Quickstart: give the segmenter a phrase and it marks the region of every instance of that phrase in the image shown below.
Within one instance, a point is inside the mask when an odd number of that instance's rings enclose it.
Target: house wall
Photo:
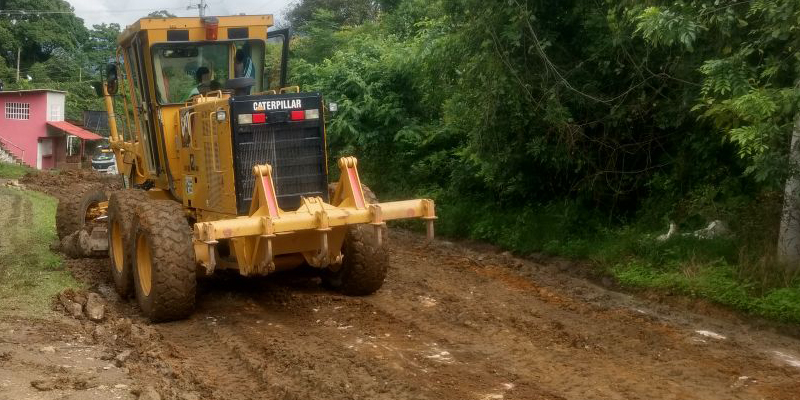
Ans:
[[[49,112],[47,105],[47,92],[4,93],[0,91],[0,136],[5,147],[23,160],[26,165],[37,167],[39,137],[47,137],[46,123]],[[30,112],[28,120],[17,120],[5,118],[5,107],[8,102],[30,103]],[[21,150],[15,146],[24,149],[24,157]]]
[[[65,105],[66,93],[47,92],[47,121],[65,121]]]
[[[38,149],[39,157],[36,168],[41,169],[53,169],[56,165],[55,158],[56,160],[57,149],[55,145],[55,138],[39,138]]]

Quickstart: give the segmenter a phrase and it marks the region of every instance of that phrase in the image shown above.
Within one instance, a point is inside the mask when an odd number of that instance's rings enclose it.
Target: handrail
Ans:
[[[0,145],[4,141],[21,151],[21,159],[24,163],[25,155],[25,150],[22,148],[18,146],[11,141],[7,139],[0,136]]]

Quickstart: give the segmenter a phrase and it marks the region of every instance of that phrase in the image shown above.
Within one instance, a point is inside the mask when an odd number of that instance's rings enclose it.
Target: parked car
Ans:
[[[114,155],[114,153],[110,151],[102,151],[98,154],[92,157],[91,163],[94,170],[104,173],[111,174],[117,174],[118,172]]]

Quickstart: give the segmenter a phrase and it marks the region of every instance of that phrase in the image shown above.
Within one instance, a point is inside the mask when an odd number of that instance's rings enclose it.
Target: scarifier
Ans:
[[[117,291],[124,296],[135,295],[144,315],[157,322],[184,318],[193,311],[197,276],[208,276],[221,269],[234,269],[244,276],[261,275],[305,265],[319,269],[326,285],[352,295],[372,294],[382,286],[388,267],[386,220],[416,218],[425,220],[429,239],[433,236],[434,201],[423,199],[380,203],[360,181],[355,157],[338,159],[339,182],[329,185],[324,117],[335,110],[334,104],[326,105],[320,93],[304,93],[286,84],[289,30],[267,31],[274,24],[272,15],[186,18],[144,18],[131,25],[120,35],[115,59],[96,88],[105,99],[113,151],[126,188],[109,196],[106,215],[111,271]],[[84,216],[106,207],[104,202],[69,201],[83,208],[71,214]],[[75,196],[101,198],[96,190],[82,190]]]

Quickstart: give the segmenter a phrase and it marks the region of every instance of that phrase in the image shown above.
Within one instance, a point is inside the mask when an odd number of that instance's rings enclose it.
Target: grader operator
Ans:
[[[423,199],[380,203],[360,181],[355,157],[342,157],[337,163],[340,174],[338,182],[329,185],[325,129],[326,108],[320,93],[301,93],[297,87],[286,87],[289,31],[267,32],[274,22],[271,15],[192,18],[144,18],[130,26],[119,36],[115,62],[109,65],[103,82],[98,85],[107,107],[112,146],[125,189],[111,193],[107,201],[101,186],[81,186],[59,203],[57,223],[61,237],[81,229],[93,229],[91,238],[106,230],[110,270],[117,290],[123,297],[135,295],[143,314],[154,322],[184,318],[194,310],[197,276],[207,276],[219,269],[235,269],[242,275],[262,275],[303,265],[319,269],[326,285],[352,295],[369,295],[380,288],[387,273],[386,220],[420,218],[428,223],[428,237],[433,237],[434,201]],[[105,219],[105,226],[95,223]]]

